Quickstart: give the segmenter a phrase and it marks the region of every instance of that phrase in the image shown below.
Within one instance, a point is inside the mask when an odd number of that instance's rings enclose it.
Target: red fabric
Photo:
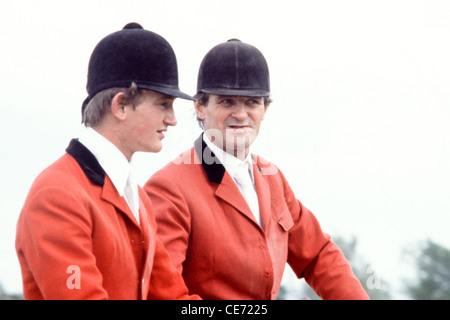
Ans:
[[[106,176],[103,187],[92,183],[72,155],[66,154],[38,176],[30,190],[19,219],[17,227],[16,248],[22,271],[24,292],[25,299],[174,299],[197,298],[187,296],[187,289],[180,274],[174,268],[167,253],[156,236],[156,225],[151,204],[145,193],[140,188],[140,215],[141,227],[137,224],[124,198],[119,196],[110,179]],[[68,277],[76,276],[71,266],[78,268],[80,289],[68,286],[68,282],[74,284]]]
[[[253,167],[263,227],[259,226],[234,182],[226,171],[220,183],[210,181],[201,164],[194,149],[191,149],[151,177],[143,189],[149,194],[153,204],[158,225],[158,233],[175,265],[182,274],[191,293],[199,294],[205,299],[275,299],[278,293],[286,262],[290,264],[298,277],[303,277],[323,299],[368,299],[367,295],[360,283],[354,276],[350,266],[339,249],[322,230],[314,215],[297,200],[283,175],[274,165],[261,160]]]

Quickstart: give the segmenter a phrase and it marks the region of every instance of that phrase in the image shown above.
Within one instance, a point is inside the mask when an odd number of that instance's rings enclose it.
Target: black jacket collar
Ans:
[[[71,139],[69,146],[66,148],[66,152],[72,156],[76,160],[91,182],[103,187],[106,173],[92,153],[81,143],[76,139]],[[210,181],[217,183],[221,183],[226,170],[222,163],[220,161],[206,144],[203,139],[203,132],[196,140],[194,143],[195,150]]]
[[[195,150],[210,181],[217,183],[221,183],[226,170],[223,165],[203,140],[203,132],[197,139],[194,143]]]
[[[72,156],[77,161],[80,166],[92,183],[97,185],[103,187],[105,180],[106,173],[97,160],[93,154],[81,143],[76,139],[72,139],[69,145],[66,149],[66,152]]]

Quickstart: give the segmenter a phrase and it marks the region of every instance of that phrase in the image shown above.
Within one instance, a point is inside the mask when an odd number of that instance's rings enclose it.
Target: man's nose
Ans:
[[[232,116],[238,120],[243,120],[247,118],[248,116],[247,110],[245,104],[241,103],[238,103],[235,107],[233,111]]]
[[[165,119],[165,123],[170,126],[174,126],[178,123],[177,122],[174,110],[173,108],[170,108],[167,112]]]

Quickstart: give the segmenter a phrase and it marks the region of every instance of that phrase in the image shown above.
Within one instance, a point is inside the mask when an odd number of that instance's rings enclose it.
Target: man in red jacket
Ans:
[[[182,274],[191,293],[196,293],[207,299],[276,299],[286,263],[290,265],[299,278],[304,278],[322,299],[368,299],[367,295],[340,250],[321,229],[314,215],[296,198],[285,178],[276,166],[250,152],[250,147],[258,134],[260,126],[270,102],[269,73],[267,64],[259,49],[235,39],[212,48],[204,58],[199,69],[196,112],[204,132],[195,142],[194,147],[183,154],[151,177],[144,187],[154,205],[159,235],[176,266]]]
[[[62,157],[42,172],[33,183],[26,200],[17,225],[16,248],[22,272],[25,299],[191,299],[199,296],[190,296],[181,276],[174,267],[166,251],[156,235],[156,225],[152,206],[147,196],[134,181],[130,164],[131,158],[135,151],[157,152],[161,150],[161,142],[168,127],[176,124],[172,101],[177,97],[194,100],[187,95],[179,91],[176,59],[170,44],[159,35],[143,29],[139,24],[131,23],[101,40],[92,53],[89,64],[87,90],[89,95],[83,104],[82,111],[83,121],[87,128],[80,139],[73,139]]]

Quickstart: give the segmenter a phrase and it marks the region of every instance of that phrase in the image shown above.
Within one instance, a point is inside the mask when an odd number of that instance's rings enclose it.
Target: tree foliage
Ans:
[[[381,276],[373,266],[365,261],[357,251],[357,239],[353,236],[349,241],[341,237],[336,237],[333,241],[337,244],[350,264],[356,277],[361,283],[371,300],[386,300],[391,299],[389,292],[389,285],[383,280]],[[312,299],[320,299],[309,286],[304,293]]]
[[[336,237],[333,241],[337,244],[352,267],[354,273],[372,300],[386,300],[391,299],[390,291],[390,287],[387,282],[384,281],[381,276],[373,266],[365,261],[357,251],[357,239],[353,236],[349,241],[341,237]],[[303,286],[304,288],[298,292],[295,290],[294,295],[289,292],[288,288],[281,286],[278,299],[287,299],[288,296],[298,296],[298,299],[308,298],[312,300],[319,300],[320,298],[305,282]]]
[[[428,240],[419,245],[417,252],[409,252],[414,258],[417,271],[417,279],[414,284],[405,286],[407,287],[407,293],[415,300],[450,300],[450,250],[439,245],[430,240]]]

